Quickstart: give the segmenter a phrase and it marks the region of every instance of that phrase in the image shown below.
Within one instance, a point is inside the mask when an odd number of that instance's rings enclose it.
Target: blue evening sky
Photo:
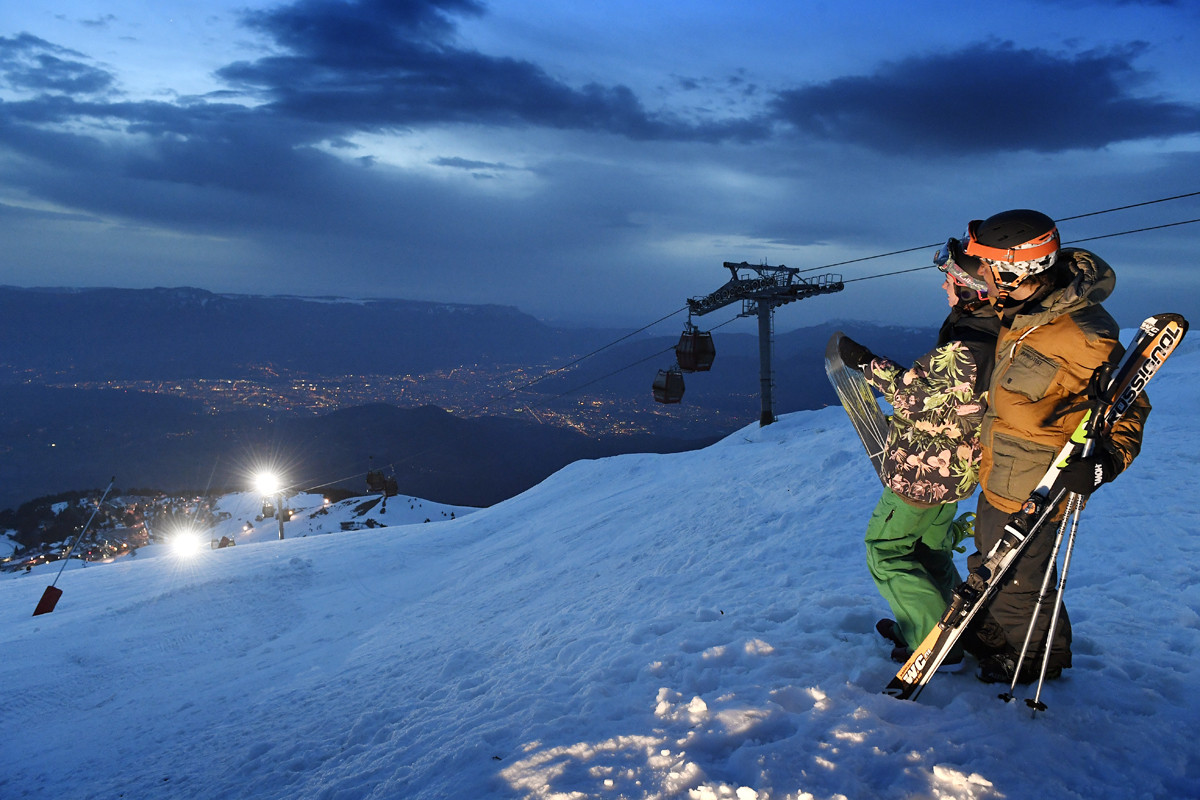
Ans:
[[[512,305],[543,318],[628,325],[650,322],[726,281],[723,260],[812,268],[943,241],[975,219],[1012,207],[1033,207],[1060,218],[1200,191],[1200,83],[1196,79],[1200,7],[1189,1],[1055,0],[785,2],[781,0],[557,3],[544,0],[300,0],[291,3],[82,1],[5,5],[0,28],[0,284],[23,286],[193,286],[220,292],[355,296]],[[1155,311],[1200,314],[1199,223],[1086,242],[1117,269],[1118,288],[1108,307],[1126,327]],[[844,292],[780,310],[780,329],[841,317],[935,325],[944,312],[936,271],[850,282]],[[1200,196],[1062,222],[1066,242],[1200,218]],[[929,249],[830,268],[850,280],[929,264]]]

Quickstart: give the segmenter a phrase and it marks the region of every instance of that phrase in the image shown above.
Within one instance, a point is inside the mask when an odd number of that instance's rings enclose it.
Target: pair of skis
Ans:
[[[1021,555],[1029,541],[1043,529],[1064,497],[1065,491],[1053,488],[1057,478],[1070,459],[1089,452],[1095,439],[1109,432],[1112,425],[1124,415],[1142,393],[1146,385],[1182,339],[1188,328],[1188,322],[1179,314],[1160,314],[1144,321],[1121,362],[1106,381],[1108,370],[1097,374],[1097,383],[1102,384],[1095,413],[1089,413],[1060,452],[1022,508],[1010,517],[1000,540],[982,563],[954,590],[953,597],[944,615],[888,684],[883,692],[900,699],[916,699],[975,616],[987,603],[1002,582],[1008,569]]]

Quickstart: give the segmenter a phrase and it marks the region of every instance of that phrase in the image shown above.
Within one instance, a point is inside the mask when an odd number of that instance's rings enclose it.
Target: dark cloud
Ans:
[[[944,152],[955,154],[1022,151],[1050,152],[1100,148],[1116,142],[1167,137],[1200,131],[1200,107],[1139,96],[1134,92],[1144,77],[1132,64],[1145,47],[1138,44],[1108,51],[1090,51],[1073,57],[1037,49],[1020,49],[1010,43],[988,43],[953,52],[887,63],[872,75],[848,77],[779,93],[772,106],[780,119],[806,134],[829,140],[853,142],[882,152]]]
[[[20,91],[64,93],[71,95],[103,93],[111,89],[114,81],[111,74],[86,62],[83,54],[52,44],[26,32],[13,37],[0,37],[0,78],[9,88]]]
[[[246,24],[268,35],[281,45],[327,65],[350,66],[363,57],[370,58],[384,54],[410,40],[446,42],[455,31],[454,16],[481,16],[485,9],[476,0],[359,0],[355,2],[340,0],[300,0],[294,3],[263,11],[249,11],[244,18]]]
[[[56,97],[0,104],[0,144],[25,159],[10,161],[7,182],[67,207],[134,220],[165,223],[186,228],[239,227],[252,222],[270,227],[272,203],[286,206],[288,198],[314,196],[314,187],[338,162],[332,157],[302,144],[316,137],[298,124],[283,124],[269,115],[237,105],[180,106],[158,102],[101,103]],[[132,134],[102,136],[64,124],[79,119],[102,122],[109,131]]]
[[[481,169],[492,170],[510,170],[514,168],[502,163],[486,162],[461,158],[462,157],[440,157],[429,162],[434,165],[467,170],[477,170]]]
[[[85,27],[94,28],[106,28],[117,21],[117,17],[111,14],[107,14],[91,20],[81,20],[80,24]]]
[[[695,125],[648,111],[628,87],[591,84],[576,88],[554,78],[527,60],[487,55],[453,45],[454,17],[483,14],[482,6],[470,0],[433,0],[400,3],[371,0],[349,3],[338,0],[303,0],[297,3],[246,16],[247,24],[271,38],[288,53],[229,65],[217,73],[231,84],[263,97],[282,115],[361,129],[393,129],[432,123],[475,123],[605,131],[640,140],[718,140],[762,137],[766,131],[754,122],[740,121]]]
[[[568,85],[528,60],[479,53],[457,43],[457,22],[486,12],[478,0],[300,0],[291,4],[246,13],[243,23],[274,41],[276,54],[231,64],[218,71],[230,89],[174,102],[103,102],[114,87],[113,75],[88,63],[87,57],[27,34],[0,39],[0,76],[8,85],[39,96],[0,105],[0,140],[20,151],[73,167],[93,157],[95,172],[140,180],[258,192],[289,191],[314,145],[346,147],[356,131],[398,131],[430,125],[468,124],[608,133],[638,141],[689,142],[757,142],[789,129],[810,140],[854,143],[881,153],[940,152],[959,154],[1020,151],[1051,152],[1102,147],[1114,142],[1163,137],[1200,130],[1200,108],[1136,94],[1143,76],[1133,67],[1144,46],[1068,55],[992,42],[946,53],[886,63],[871,75],[846,77],[776,93],[774,98],[739,74],[722,84],[767,104],[768,116],[698,107],[690,120],[648,109],[632,90],[623,85]],[[61,124],[84,118],[141,136],[122,146],[70,132]],[[697,92],[716,80],[676,76],[677,85]],[[466,166],[449,161],[441,166],[497,171],[497,165]],[[252,108],[235,102],[248,94],[258,101]]]

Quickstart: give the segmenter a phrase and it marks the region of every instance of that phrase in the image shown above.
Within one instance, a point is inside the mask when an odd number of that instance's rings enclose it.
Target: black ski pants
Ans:
[[[967,647],[970,651],[1004,650],[1019,653],[1024,643],[1048,566],[1063,508],[1059,507],[1054,520],[1043,525],[1011,568],[989,603],[978,615],[972,626],[974,636],[982,648]],[[974,570],[1001,537],[1010,514],[994,508],[981,493],[975,523],[975,542],[977,551],[968,557],[968,568]],[[1055,570],[1032,636],[1026,663],[1041,664],[1050,620],[1057,599]],[[1060,611],[1049,664],[1064,668],[1071,667],[1071,626],[1065,606]]]

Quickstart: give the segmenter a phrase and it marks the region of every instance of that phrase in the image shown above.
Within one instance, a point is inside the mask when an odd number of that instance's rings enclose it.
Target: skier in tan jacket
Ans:
[[[989,286],[988,299],[1002,320],[981,439],[983,449],[975,537],[978,552],[967,559],[973,570],[999,539],[1009,515],[1018,510],[1091,406],[1090,385],[1097,367],[1120,359],[1119,326],[1101,305],[1115,287],[1115,272],[1100,257],[1084,249],[1061,248],[1055,222],[1039,212],[1019,208],[970,223],[962,245],[964,252],[981,260],[979,274]],[[1010,683],[1049,561],[1054,535],[1037,535],[1014,565],[967,638],[966,648],[980,657],[980,680]],[[1139,453],[1142,429],[1150,407],[1144,395],[1087,459],[1077,459],[1066,467],[1056,486],[1087,495],[1125,469]],[[1053,679],[1071,665],[1071,629],[1064,607],[1051,649],[1046,678]],[[1049,615],[1041,614],[1018,682],[1033,681],[1044,651]]]

